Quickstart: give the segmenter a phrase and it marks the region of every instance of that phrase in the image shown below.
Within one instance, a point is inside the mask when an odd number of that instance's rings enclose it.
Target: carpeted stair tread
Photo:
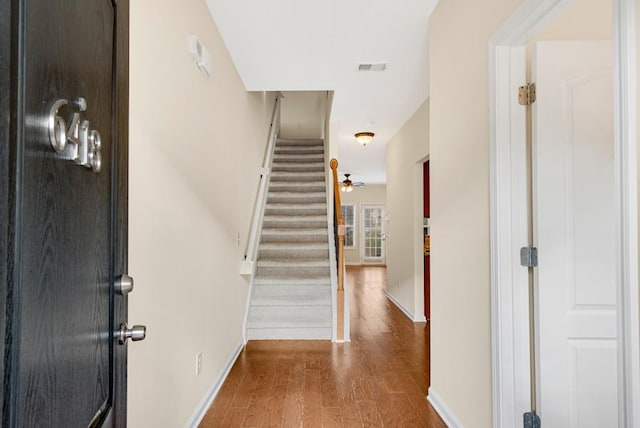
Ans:
[[[324,215],[265,215],[265,220],[276,221],[304,222],[305,221],[323,221],[326,223],[327,218],[326,214]]]
[[[326,210],[327,210],[326,204],[317,203],[305,204],[297,203],[299,204],[285,204],[287,203],[275,204],[267,204],[265,208],[265,215],[273,215],[277,216],[288,215],[293,215],[298,216],[303,215],[307,216],[311,215],[313,216],[326,215],[327,214]]]
[[[278,216],[270,215],[264,217],[263,223],[263,227],[269,229],[283,228],[288,229],[299,229],[303,235],[306,228],[327,228],[327,221],[326,214],[324,217],[315,215],[301,216]]]
[[[306,306],[331,305],[331,291],[325,285],[310,285],[303,287],[294,284],[286,285],[259,286],[253,286],[252,304],[256,306]]]
[[[302,243],[289,243],[285,244],[279,243],[266,243],[260,245],[260,250],[264,251],[267,250],[273,250],[292,249],[297,251],[318,250],[328,250],[329,246],[327,242],[309,243],[304,242]]]
[[[330,291],[330,279],[329,275],[324,277],[310,278],[283,278],[263,277],[255,278],[253,282],[255,286],[266,287],[286,285],[294,285],[297,287],[303,287],[320,285],[322,286],[329,287]]]
[[[292,182],[271,182],[269,186],[269,196],[278,193],[291,193],[302,192],[306,193],[309,192],[313,193],[323,191],[326,187],[324,182],[316,181],[311,182],[296,183]]]
[[[299,267],[329,267],[329,260],[320,258],[309,258],[275,259],[271,259],[259,259],[257,263],[258,268],[263,266],[268,267],[288,267],[293,270]]]
[[[285,242],[283,243],[264,243],[260,246],[258,257],[263,260],[284,259],[299,259],[322,258],[327,258],[329,249],[327,242]]]
[[[263,306],[255,306],[249,316],[247,322],[247,328],[279,328],[326,327],[331,327],[331,314],[332,310],[331,305],[324,305],[320,306],[306,305],[292,306],[285,305],[281,306],[273,306],[269,307]]]
[[[287,162],[277,162],[272,165],[271,170],[272,173],[277,172],[324,172],[324,163],[319,163],[311,165],[309,164],[303,164]]]
[[[290,139],[282,138],[278,139],[276,147],[291,146],[321,145],[322,146],[324,145],[324,141],[321,139]]]
[[[271,182],[281,182],[285,181],[298,182],[324,182],[325,178],[325,174],[321,171],[307,171],[302,170],[294,172],[286,171],[285,172],[277,171],[271,173]]]
[[[331,340],[332,336],[332,327],[326,327],[314,328],[308,327],[306,328],[247,328],[247,339],[250,340]]]
[[[326,230],[319,233],[310,233],[307,231],[305,235],[297,235],[275,233],[273,234],[267,233],[266,235],[264,230],[261,239],[261,244],[276,243],[290,244],[309,243],[321,243],[327,241]]]
[[[274,154],[274,163],[283,162],[292,163],[292,162],[305,164],[309,164],[324,163],[324,155],[312,155],[290,154]]]
[[[326,194],[321,192],[277,192],[275,193],[269,193],[267,197],[267,205],[272,204],[284,203],[285,204],[305,204],[326,203]]]
[[[327,279],[330,278],[330,271],[327,267],[317,266],[303,266],[294,268],[290,267],[276,266],[264,266],[257,268],[257,270],[261,276],[274,280],[295,279],[299,281]]]
[[[324,151],[322,146],[316,145],[307,145],[305,146],[291,146],[277,147],[274,152],[274,154],[297,154],[308,155],[306,154],[313,155],[324,155]]]

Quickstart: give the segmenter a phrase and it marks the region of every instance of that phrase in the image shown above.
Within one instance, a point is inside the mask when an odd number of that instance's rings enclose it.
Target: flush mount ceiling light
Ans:
[[[355,137],[358,142],[364,146],[365,146],[372,141],[372,140],[375,135],[373,132],[359,132],[355,134]]]

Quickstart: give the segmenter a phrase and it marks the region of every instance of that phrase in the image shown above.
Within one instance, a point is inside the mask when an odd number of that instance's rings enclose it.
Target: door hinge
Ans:
[[[519,91],[518,100],[520,105],[526,105],[524,106],[532,105],[536,100],[536,87],[535,83],[530,83],[519,87]]]
[[[524,421],[524,428],[541,428],[541,420],[539,416],[534,412],[527,412],[529,413],[524,413],[523,417]]]
[[[538,249],[532,246],[528,246],[520,248],[520,259],[522,267],[538,267]]]

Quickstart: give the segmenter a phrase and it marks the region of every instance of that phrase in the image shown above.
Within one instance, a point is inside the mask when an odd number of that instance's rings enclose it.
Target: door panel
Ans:
[[[544,427],[568,427],[593,428],[617,426],[616,275],[614,164],[612,50],[609,42],[541,42],[536,45],[533,57],[533,74],[538,96],[533,108],[534,196],[534,238],[539,249],[539,266],[536,273],[538,338],[539,410]]]
[[[362,259],[363,263],[385,264],[385,208],[381,205],[362,205],[362,222],[361,220]]]
[[[112,235],[113,220],[112,159],[115,123],[114,112],[114,6],[110,0],[68,0],[57,2],[32,0],[20,3],[23,34],[21,80],[18,91],[18,107],[24,120],[16,126],[23,131],[18,144],[17,239],[17,286],[14,297],[16,304],[16,366],[13,376],[13,426],[63,427],[84,426],[98,422],[113,404],[113,318],[112,291],[114,242]],[[102,168],[98,173],[73,162],[66,153],[57,153],[51,146],[46,122],[51,105],[57,98],[71,101],[58,112],[70,125],[74,109],[70,103],[80,97],[86,98],[87,107],[80,117],[89,121],[91,129],[100,132]]]

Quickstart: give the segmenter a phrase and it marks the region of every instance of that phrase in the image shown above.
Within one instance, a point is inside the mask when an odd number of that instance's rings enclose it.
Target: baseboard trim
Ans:
[[[443,420],[448,428],[465,428],[462,424],[457,418],[453,412],[442,399],[435,391],[431,386],[428,390],[428,394],[427,399],[432,406]]]
[[[207,411],[219,392],[230,371],[244,347],[244,343],[240,343],[230,359],[228,360],[222,373],[216,380],[213,385],[208,391],[195,410],[191,417],[185,425],[186,428],[197,428],[200,423],[206,414]]]
[[[412,322],[416,322],[418,323],[422,322],[426,323],[427,321],[425,317],[424,316],[420,317],[416,317],[397,300],[388,292],[386,292],[387,298],[405,314]]]

